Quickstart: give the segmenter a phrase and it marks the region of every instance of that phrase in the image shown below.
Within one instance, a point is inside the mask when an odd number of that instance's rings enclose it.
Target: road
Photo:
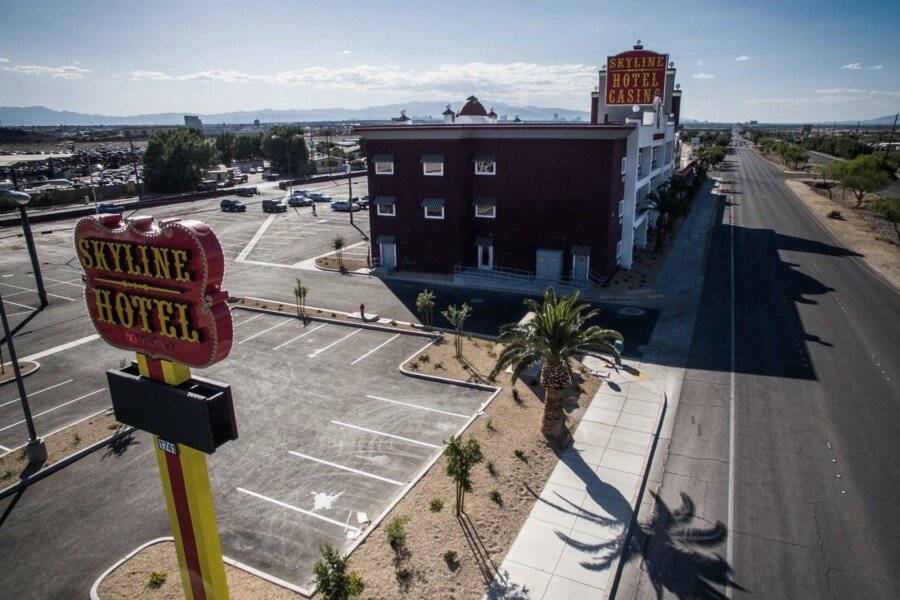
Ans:
[[[729,156],[724,188],[728,195],[711,246],[698,317],[653,521],[638,532],[643,556],[627,565],[619,598],[852,599],[895,599],[900,597],[900,469],[896,466],[900,447],[900,351],[900,296],[820,227],[783,185],[783,174],[742,145]]]

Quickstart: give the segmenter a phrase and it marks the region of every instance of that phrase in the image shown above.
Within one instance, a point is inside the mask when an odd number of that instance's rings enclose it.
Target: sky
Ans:
[[[472,93],[486,101],[589,110],[589,96],[606,57],[631,48],[638,37],[648,49],[669,54],[684,92],[682,116],[705,120],[787,122],[867,119],[900,111],[900,2],[894,0],[746,2],[681,0],[661,2],[535,1],[442,1],[310,2],[302,0],[141,2],[22,0],[0,0],[0,106],[33,106],[109,115],[167,112],[210,113],[255,109],[354,108],[420,100],[461,100]]]

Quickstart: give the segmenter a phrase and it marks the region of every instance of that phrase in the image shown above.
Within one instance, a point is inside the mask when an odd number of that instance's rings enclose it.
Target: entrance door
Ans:
[[[478,268],[481,269],[491,270],[493,267],[493,247],[490,245],[486,245],[477,247],[478,255]]]
[[[380,260],[382,268],[386,270],[392,270],[396,268],[396,247],[395,243],[380,243]]]
[[[536,267],[535,276],[540,279],[559,281],[562,275],[563,259],[563,252],[559,250],[538,249],[536,255]]]
[[[589,255],[574,255],[572,258],[572,279],[575,281],[584,281],[588,279],[589,265]]]

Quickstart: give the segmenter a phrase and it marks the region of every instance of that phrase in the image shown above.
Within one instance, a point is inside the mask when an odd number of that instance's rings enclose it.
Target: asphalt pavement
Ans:
[[[618,598],[741,599],[895,599],[900,597],[900,469],[896,468],[900,445],[900,351],[900,296],[854,254],[822,229],[783,185],[783,174],[743,146],[730,153],[722,179],[727,198],[713,236],[699,312],[653,519],[639,531],[640,547],[626,568]]]

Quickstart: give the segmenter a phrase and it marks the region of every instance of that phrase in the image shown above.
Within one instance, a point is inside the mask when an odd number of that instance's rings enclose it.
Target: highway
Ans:
[[[629,562],[619,598],[842,599],[900,599],[900,350],[900,296],[861,261],[820,227],[783,185],[783,174],[742,145],[730,153],[722,187],[728,194],[709,252],[705,282],[672,437],[662,474],[662,483],[653,521],[637,533],[638,558]]]

